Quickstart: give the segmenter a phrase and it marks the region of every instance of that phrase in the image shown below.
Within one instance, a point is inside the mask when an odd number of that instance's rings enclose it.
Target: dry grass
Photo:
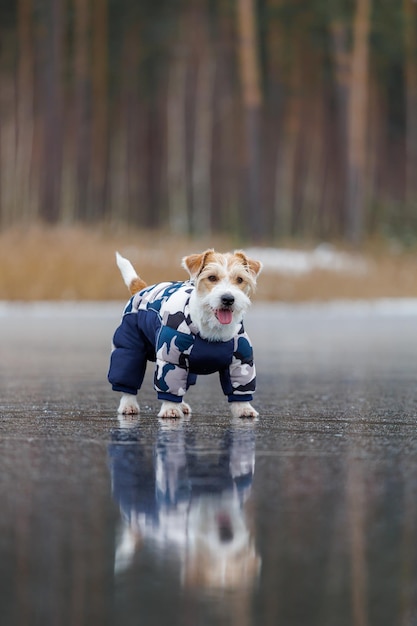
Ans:
[[[144,279],[150,284],[162,280],[184,279],[186,275],[180,264],[182,256],[211,247],[226,250],[236,247],[231,240],[217,238],[192,240],[170,236],[162,233],[109,231],[105,229],[60,228],[44,229],[31,227],[27,229],[15,229],[0,233],[0,300],[124,300],[128,295],[115,263],[114,252],[118,250],[132,261]],[[353,274],[318,271],[296,277],[266,271],[260,277],[257,296],[257,300],[277,300],[294,302],[308,300],[353,299],[388,297],[417,297],[417,255],[403,252],[390,252],[383,246],[368,245],[365,254],[370,270],[362,274]]]
[[[185,255],[212,245],[222,246],[221,240],[191,242],[185,238],[172,237],[160,233],[111,231],[107,229],[79,228],[41,228],[29,227],[9,230],[0,234],[0,300],[102,300],[125,299],[128,293],[115,262],[115,250],[119,251],[131,260],[148,284],[163,280],[181,280],[186,278],[186,273],[181,267],[181,259]]]

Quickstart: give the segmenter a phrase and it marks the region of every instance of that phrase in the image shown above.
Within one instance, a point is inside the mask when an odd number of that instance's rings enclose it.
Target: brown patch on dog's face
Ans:
[[[183,258],[182,266],[189,272],[191,278],[195,279],[198,275],[207,262],[207,260],[211,255],[216,253],[213,249],[209,249],[202,253],[193,254]]]
[[[195,278],[197,289],[200,293],[207,293],[214,289],[218,284],[226,278],[228,273],[225,255],[218,253],[213,250],[205,254],[204,262],[201,266],[199,271]]]
[[[262,269],[262,263],[259,261],[250,258],[245,255],[245,253],[237,249],[234,253],[235,256],[240,259],[243,265],[253,274],[255,278],[258,276]]]

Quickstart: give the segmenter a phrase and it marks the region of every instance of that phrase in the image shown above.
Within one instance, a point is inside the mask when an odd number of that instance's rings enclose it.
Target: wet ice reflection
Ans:
[[[116,576],[130,568],[138,553],[147,546],[158,552],[160,557],[177,562],[181,583],[185,587],[236,589],[251,588],[259,575],[261,561],[256,549],[254,517],[254,507],[250,505],[255,462],[255,436],[253,423],[236,424],[224,430],[217,439],[209,432],[202,439],[187,427],[187,421],[161,423],[155,441],[151,445],[141,438],[141,421],[121,420],[121,428],[113,430],[109,453],[113,497],[120,509],[121,521],[116,540],[115,567]]]

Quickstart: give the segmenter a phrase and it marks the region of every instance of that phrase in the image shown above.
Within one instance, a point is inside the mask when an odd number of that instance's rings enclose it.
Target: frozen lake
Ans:
[[[259,383],[254,405],[260,412],[259,421],[232,421],[216,375],[200,379],[187,397],[195,413],[187,422],[163,423],[157,419],[158,404],[152,386],[152,364],[141,397],[142,413],[139,419],[119,420],[116,414],[118,399],[106,381],[111,338],[124,304],[0,305],[0,499],[0,613],[2,626],[116,626],[245,625],[328,626],[417,625],[417,303],[413,301],[295,306],[256,304],[248,314],[246,327],[254,344]]]

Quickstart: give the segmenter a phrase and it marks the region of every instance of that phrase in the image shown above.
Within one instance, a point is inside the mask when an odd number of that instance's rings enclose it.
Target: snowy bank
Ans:
[[[337,251],[330,244],[322,244],[310,251],[295,250],[274,248],[262,248],[254,247],[244,250],[249,256],[258,259],[263,263],[265,270],[286,274],[296,275],[309,273],[315,270],[321,270],[359,274],[367,273],[370,264],[361,256]]]

